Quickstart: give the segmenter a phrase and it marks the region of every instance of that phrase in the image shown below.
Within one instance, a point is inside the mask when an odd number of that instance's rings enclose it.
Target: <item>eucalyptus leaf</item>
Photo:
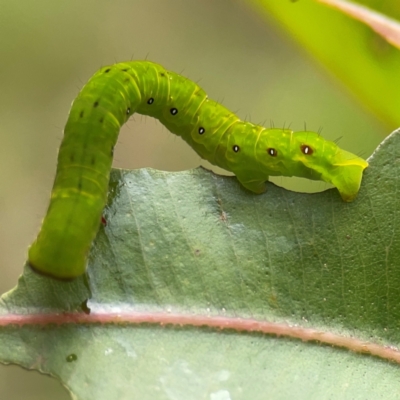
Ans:
[[[400,297],[399,251],[400,236],[398,225],[400,211],[398,190],[400,171],[400,130],[387,138],[370,158],[358,198],[352,203],[343,203],[335,188],[314,195],[291,192],[270,184],[267,193],[257,196],[243,189],[234,177],[220,177],[202,168],[173,174],[145,168],[133,171],[113,170],[109,191],[109,200],[104,215],[106,223],[100,230],[91,251],[87,278],[67,283],[36,275],[27,267],[16,288],[2,297],[0,305],[0,358],[3,363],[16,363],[57,377],[79,399],[261,399],[314,398],[367,399],[391,398],[400,390],[398,366],[386,360],[315,342],[304,342],[288,337],[262,334],[257,332],[217,329],[206,323],[201,328],[189,323],[201,316],[206,320],[221,317],[234,321],[251,320],[304,328],[360,340],[390,349],[399,345]],[[181,323],[162,325],[158,316],[181,315]]]

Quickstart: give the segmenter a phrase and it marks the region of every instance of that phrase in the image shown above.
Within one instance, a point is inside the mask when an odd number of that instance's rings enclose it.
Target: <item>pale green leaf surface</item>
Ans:
[[[148,313],[180,313],[184,315],[221,315],[292,324],[394,346],[400,343],[399,203],[400,147],[400,130],[384,141],[371,158],[359,196],[354,203],[343,203],[335,188],[316,194],[303,194],[287,191],[271,184],[266,194],[257,196],[243,190],[234,177],[219,177],[203,169],[174,173],[145,169],[133,171],[112,170],[109,201],[105,212],[106,226],[101,228],[92,250],[88,275],[91,297],[87,304],[92,311],[136,310]],[[45,314],[79,309],[90,292],[84,278],[71,282],[58,282],[36,275],[26,268],[17,288],[3,296],[0,305],[0,360],[5,363],[15,363],[59,377],[78,399],[222,399],[315,399],[326,398],[349,399],[394,399],[400,391],[399,365],[381,359],[323,345],[267,335],[182,326],[134,325],[125,323],[44,325],[27,324],[21,327],[4,323],[6,318],[18,314]]]
[[[338,11],[312,0],[302,0],[295,2],[285,1],[251,0],[257,9],[268,18],[273,14],[277,21],[304,47],[319,61],[346,85],[358,98],[365,105],[384,121],[391,130],[400,126],[400,115],[397,108],[400,103],[400,91],[395,88],[400,87],[400,51],[386,41],[369,27]],[[400,21],[400,10],[398,1],[389,1],[381,2],[373,0],[364,0],[358,2],[394,19]]]

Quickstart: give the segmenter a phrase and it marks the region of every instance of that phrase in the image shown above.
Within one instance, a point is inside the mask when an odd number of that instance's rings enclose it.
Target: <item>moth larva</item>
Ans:
[[[30,265],[39,272],[61,279],[75,278],[85,272],[87,255],[99,227],[102,213],[106,201],[113,150],[121,127],[134,112],[155,117],[173,133],[181,137],[203,158],[233,173],[244,187],[255,193],[263,193],[266,189],[266,182],[269,176],[296,176],[333,183],[344,201],[352,201],[358,193],[363,171],[369,165],[366,161],[340,148],[333,142],[324,140],[319,134],[307,131],[295,132],[288,129],[269,129],[243,121],[223,106],[208,98],[205,92],[195,83],[154,63],[146,61],[137,61],[117,64],[100,69],[83,88],[73,103],[64,131],[64,137],[59,151],[57,170],[49,207],[37,238],[30,248],[28,257]]]

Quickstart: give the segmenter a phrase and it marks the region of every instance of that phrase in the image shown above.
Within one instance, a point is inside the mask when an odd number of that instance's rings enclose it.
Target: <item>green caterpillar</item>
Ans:
[[[37,238],[28,251],[29,264],[39,272],[61,279],[75,278],[85,272],[88,252],[98,230],[106,200],[114,147],[121,127],[134,112],[158,118],[171,132],[180,136],[203,158],[233,173],[244,187],[255,193],[263,193],[266,189],[266,182],[269,176],[297,176],[331,183],[338,189],[343,201],[352,201],[358,193],[363,171],[369,165],[366,161],[340,148],[334,143],[323,139],[319,134],[312,132],[294,132],[288,129],[269,129],[242,121],[234,114],[218,103],[209,99],[206,94],[197,84],[178,74],[167,71],[161,66],[147,61],[134,61],[103,67],[89,80],[73,103],[64,132],[64,137],[59,151],[57,170],[49,207]]]

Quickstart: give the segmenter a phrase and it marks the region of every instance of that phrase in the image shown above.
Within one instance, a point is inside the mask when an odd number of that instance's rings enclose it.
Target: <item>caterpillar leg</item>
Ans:
[[[254,193],[259,194],[264,193],[267,189],[266,179],[260,180],[246,180],[238,176],[237,177],[237,178],[242,185],[243,186],[247,189]]]

